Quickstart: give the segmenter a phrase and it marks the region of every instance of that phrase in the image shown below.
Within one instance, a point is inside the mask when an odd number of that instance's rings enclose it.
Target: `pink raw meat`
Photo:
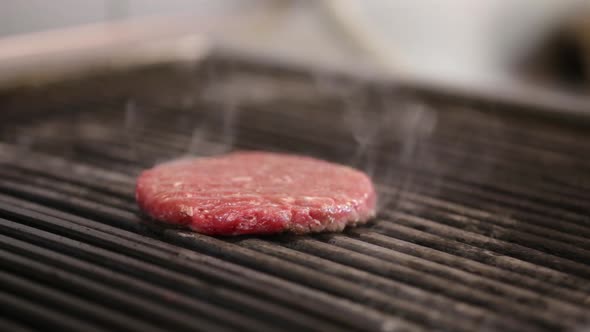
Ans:
[[[365,174],[352,168],[308,157],[266,152],[236,152],[225,155],[205,158],[183,159],[162,164],[142,173],[137,181],[136,198],[141,209],[149,216],[159,221],[187,226],[198,232],[213,235],[265,234],[279,233],[287,231],[299,234],[326,231],[341,231],[345,226],[364,223],[375,215],[376,195],[372,182]]]

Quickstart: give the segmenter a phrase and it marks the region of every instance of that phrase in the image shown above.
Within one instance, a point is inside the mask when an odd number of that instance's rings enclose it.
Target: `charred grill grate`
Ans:
[[[1,125],[0,170],[0,330],[49,329],[158,331],[163,330],[312,330],[573,331],[590,327],[590,136],[587,129],[511,113],[510,107],[442,99],[400,87],[389,87],[342,77],[310,74],[213,57],[194,69],[157,68],[129,74],[109,75],[54,86],[5,93],[0,100],[4,113]],[[138,215],[134,200],[134,178],[143,167],[184,154],[209,155],[232,149],[263,149],[304,153],[362,168],[373,176],[380,190],[381,214],[368,226],[350,229],[343,234],[262,237],[214,238],[146,223]]]

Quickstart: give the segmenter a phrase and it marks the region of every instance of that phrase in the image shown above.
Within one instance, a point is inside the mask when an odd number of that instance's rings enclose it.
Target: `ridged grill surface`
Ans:
[[[441,98],[400,87],[332,75],[321,75],[214,57],[193,68],[157,68],[5,93],[0,96],[3,111],[0,134],[0,331],[57,330],[104,331],[220,331],[331,330],[412,331],[583,331],[590,328],[590,131],[582,125],[573,126],[517,111],[508,106]],[[343,233],[295,236],[215,238],[155,224],[141,218],[134,201],[134,180],[141,170],[161,161],[186,155],[212,155],[234,149],[259,149],[307,154],[363,169],[372,176],[379,190],[379,216],[368,225],[349,229]]]

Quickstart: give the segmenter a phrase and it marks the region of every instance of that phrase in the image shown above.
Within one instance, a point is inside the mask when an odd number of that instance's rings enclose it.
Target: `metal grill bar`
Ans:
[[[0,318],[0,328],[4,331],[24,332],[28,332],[32,331],[31,329],[21,324],[5,318]]]
[[[1,236],[3,247],[20,253],[32,259],[42,260],[67,271],[75,271],[87,278],[93,279],[93,281],[124,289],[135,296],[143,297],[143,301],[156,301],[164,304],[168,307],[187,312],[200,311],[204,316],[213,317],[224,317],[224,324],[230,323],[234,328],[246,328],[254,330],[266,331],[271,330],[269,326],[251,319],[246,316],[213,306],[182,294],[147,283],[139,279],[120,274],[98,266],[54,252],[49,252],[40,247],[8,237]]]
[[[35,283],[4,272],[0,272],[0,280],[4,286],[11,289],[17,294],[22,297],[29,298],[31,301],[48,306],[58,306],[62,309],[85,320],[93,321],[99,325],[103,325],[105,329],[115,329],[134,330],[159,331],[152,326],[140,321],[132,319],[121,314],[95,305],[81,299],[65,294],[59,293],[51,289],[40,286]],[[26,264],[25,270],[31,266],[27,262],[13,256],[7,252],[2,252],[2,258],[7,260],[3,263],[12,264],[14,269],[20,262]],[[11,257],[13,260],[8,261]]]
[[[201,274],[218,282],[222,280],[231,284],[244,287],[244,282],[234,275],[228,274],[209,265],[205,266],[189,261],[183,257],[171,257],[169,253],[162,253],[160,249],[156,250],[116,237],[94,231],[90,228],[71,225],[65,225],[54,218],[45,216],[41,219],[34,218],[32,212],[18,209],[22,213],[29,216],[27,221],[38,227],[49,227],[60,234],[67,235],[86,242],[95,244],[105,249],[99,249],[61,238],[58,242],[56,237],[47,233],[29,227],[14,225],[10,228],[3,228],[4,231],[12,231],[13,236],[22,235],[35,236],[38,242],[41,235],[48,239],[54,239],[50,245],[68,246],[67,253],[86,260],[95,260],[100,257],[100,263],[112,269],[117,269],[134,267],[140,271],[135,272],[135,276],[145,278],[155,273],[153,282],[171,279],[170,283],[187,286],[194,294],[199,288],[203,292],[202,296],[211,301],[213,300],[211,292],[206,286],[202,286],[195,280],[180,276],[170,270],[181,269],[189,275]],[[282,287],[293,288],[291,296],[303,297],[310,296],[314,303],[328,301],[332,307],[333,312],[338,309],[340,302],[336,299],[329,301],[320,293],[308,292],[294,285],[289,284]],[[288,298],[284,294],[262,287],[263,283],[259,285],[251,285],[257,295],[267,294],[275,300],[279,299],[296,306],[302,305],[294,297]],[[281,316],[277,305],[269,306],[265,310],[273,312],[271,317],[283,321],[288,320],[295,324],[299,321],[310,321],[309,317],[303,318],[293,312]],[[366,327],[374,323],[370,320],[380,317],[377,313],[371,314],[371,310],[362,310],[362,316],[353,318],[352,324],[362,324]],[[113,248],[130,256],[148,260],[149,263],[156,264],[161,267],[146,264],[105,250]],[[239,308],[244,308],[244,304],[248,302],[248,298],[243,299],[241,304],[235,297],[228,301],[219,302],[235,305]],[[342,303],[348,311],[355,309],[355,305]],[[320,329],[326,322],[316,321],[313,326]],[[260,275],[267,285],[272,282],[265,277]],[[11,227],[0,220],[0,227]],[[11,215],[15,215],[16,208],[12,207]],[[223,290],[215,290],[219,295],[223,294]],[[248,273],[244,270],[238,270],[239,274]],[[9,212],[9,208],[4,208],[3,213]],[[377,324],[381,324],[381,320],[377,320]],[[191,258],[198,258],[191,254]],[[163,267],[170,269],[166,271]],[[313,307],[308,309],[313,311]]]
[[[23,236],[34,237],[35,241],[38,242],[43,240],[50,241],[50,245],[60,244],[66,248],[63,249],[75,247],[80,252],[76,254],[80,259],[89,260],[113,270],[122,268],[133,269],[134,276],[155,283],[162,283],[166,286],[171,287],[175,287],[177,291],[189,291],[193,294],[197,293],[200,298],[204,298],[210,301],[213,300],[212,288],[197,281],[177,274],[164,269],[147,264],[140,261],[98,248],[87,246],[77,246],[77,242],[68,240],[64,240],[60,243],[55,236],[50,234],[14,224],[9,224],[0,220],[0,224],[3,228],[3,230],[14,233],[18,232]],[[170,315],[170,322],[181,325],[174,328],[188,329],[204,325],[187,320],[178,313],[174,311],[157,311],[162,314],[166,314]],[[235,306],[239,306],[249,302],[247,298],[240,301],[239,297],[234,296],[229,303]],[[138,307],[139,308],[147,306],[144,302],[137,301],[126,305],[132,305],[132,308]],[[267,307],[265,311],[274,313],[273,317],[279,317],[280,310],[273,310]],[[297,314],[291,315],[282,315],[281,319],[297,319]],[[73,276],[69,276],[64,280],[68,280]],[[152,308],[148,311],[151,312],[156,308]],[[40,235],[46,235],[42,239]],[[86,286],[91,287],[89,282]],[[160,256],[170,256],[161,254]],[[99,257],[100,261],[96,261]],[[28,231],[31,233],[24,233]]]
[[[9,294],[4,292],[0,292],[0,303],[5,310],[3,314],[16,320],[26,322],[33,325],[33,328],[40,330],[45,329],[72,329],[90,331],[107,331],[98,328],[76,319],[30,301],[25,300],[17,295]]]

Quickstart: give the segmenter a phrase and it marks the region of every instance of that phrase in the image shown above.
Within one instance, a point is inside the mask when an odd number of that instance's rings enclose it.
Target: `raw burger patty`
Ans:
[[[341,231],[345,226],[364,223],[375,215],[376,195],[371,180],[363,173],[352,168],[307,157],[293,155],[263,152],[236,152],[225,155],[205,158],[183,159],[162,164],[142,173],[137,181],[136,198],[141,210],[152,218],[164,222],[188,226],[197,232],[214,235],[269,234],[288,231],[300,234],[325,231]]]

